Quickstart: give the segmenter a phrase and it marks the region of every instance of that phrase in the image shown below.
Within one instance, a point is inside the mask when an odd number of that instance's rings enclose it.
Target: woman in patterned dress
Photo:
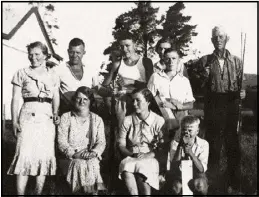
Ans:
[[[119,178],[125,182],[127,188],[130,195],[151,195],[151,187],[159,191],[159,164],[156,158],[158,153],[155,148],[162,138],[163,136],[161,129],[164,123],[164,119],[150,110],[149,109],[150,102],[152,98],[152,94],[147,88],[139,90],[134,90],[132,94],[133,103],[135,112],[129,116],[126,116],[124,120],[121,128],[119,132],[119,136],[117,141],[120,150],[122,154],[125,158],[121,162],[119,168]]]
[[[24,195],[29,176],[36,176],[36,183],[35,194],[41,194],[44,186],[46,175],[55,175],[56,171],[56,162],[54,149],[55,133],[55,127],[54,123],[58,125],[59,119],[57,115],[59,104],[58,78],[53,71],[53,70],[46,66],[46,61],[48,58],[48,48],[40,42],[35,42],[27,45],[28,57],[31,63],[30,67],[21,69],[16,72],[12,80],[13,88],[13,93],[11,107],[13,127],[14,136],[17,137],[17,142],[15,156],[7,173],[10,175],[17,175],[17,181],[16,186],[18,195]],[[24,102],[19,112],[19,102],[22,96]]]
[[[97,115],[89,111],[94,99],[93,93],[89,87],[81,86],[76,91],[72,101],[74,103],[74,107],[73,111],[68,112],[62,115],[60,124],[58,128],[58,148],[65,157],[65,159],[60,159],[60,168],[66,176],[66,179],[70,186],[73,193],[97,193],[98,190],[103,190],[104,188],[103,181],[100,172],[100,168],[99,164],[101,157],[106,145],[104,130],[104,124],[101,118]]]

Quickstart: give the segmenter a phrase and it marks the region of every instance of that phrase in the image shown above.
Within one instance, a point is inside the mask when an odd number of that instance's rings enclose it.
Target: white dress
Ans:
[[[15,156],[7,173],[11,175],[15,174],[20,175],[29,175],[33,176],[42,175],[55,175],[56,171],[56,161],[54,148],[55,136],[55,126],[53,122],[52,105],[51,103],[43,102],[25,102],[20,110],[19,121],[21,130],[18,134]],[[58,88],[58,78],[53,72],[53,70],[48,69],[47,75],[39,76],[30,68],[25,68],[17,71],[13,78],[12,83],[22,88],[22,94],[23,98],[30,97],[44,97],[53,98],[53,91]]]

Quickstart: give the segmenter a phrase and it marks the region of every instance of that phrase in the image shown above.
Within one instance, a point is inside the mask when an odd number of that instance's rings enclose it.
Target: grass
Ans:
[[[257,193],[257,128],[256,124],[257,122],[249,117],[245,117],[243,121],[243,128],[240,134],[241,156],[241,194],[250,195]],[[7,127],[5,132],[3,133],[2,144],[3,144],[2,151],[2,195],[15,195],[15,176],[8,176],[6,173],[13,158],[14,153],[15,149],[15,140],[11,133],[10,127]],[[47,178],[44,190],[44,194],[49,196],[60,195],[60,196],[64,195],[69,194],[69,190],[67,185],[63,177],[56,175],[58,176],[47,177]],[[109,179],[110,175],[109,172],[108,153],[106,148],[106,153],[104,156],[104,160],[101,166],[103,178],[105,183],[108,184]],[[225,180],[220,178],[221,176],[219,176],[218,182],[213,182],[214,190],[209,190],[210,194],[214,194],[216,195],[220,194],[222,195],[226,194],[221,187]],[[116,185],[118,189],[112,193],[105,191],[101,194],[106,195],[110,195],[114,194],[121,195],[125,194],[125,190],[123,185],[120,181],[118,182],[115,181],[115,185]],[[222,151],[221,170],[221,175],[222,175],[226,167],[226,160],[225,151],[223,147]],[[34,185],[34,181],[30,179],[28,186],[28,193],[33,195],[32,190]],[[109,129],[106,129],[106,136],[108,142],[109,140]],[[160,194],[156,192],[157,196]],[[106,126],[108,123],[106,121]]]

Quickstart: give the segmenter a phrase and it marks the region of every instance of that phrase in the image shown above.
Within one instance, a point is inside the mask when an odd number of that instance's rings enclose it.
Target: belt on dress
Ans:
[[[24,102],[39,102],[43,103],[44,102],[51,103],[52,101],[52,99],[51,98],[43,97],[44,98],[36,97],[26,97],[28,98],[24,98]]]

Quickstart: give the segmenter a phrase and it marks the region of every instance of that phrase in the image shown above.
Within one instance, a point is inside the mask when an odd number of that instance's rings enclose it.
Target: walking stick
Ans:
[[[109,184],[108,188],[110,193],[114,190],[114,185],[115,177],[114,172],[115,174],[115,169],[116,165],[114,164],[115,158],[115,148],[114,150],[115,142],[115,136],[116,120],[115,106],[116,102],[115,100],[115,96],[116,95],[112,94],[111,101],[111,116],[110,133],[110,138],[109,155],[110,160],[109,163],[109,168],[110,166],[109,174],[110,172],[109,180]],[[112,88],[114,91],[115,87],[115,78],[112,82]]]
[[[242,37],[243,32],[242,34],[241,32],[241,46],[243,46],[243,49],[241,49],[241,66],[242,64],[241,72],[241,76],[238,87],[239,91],[239,93],[241,92],[242,88],[243,77],[244,71],[244,61],[245,53],[246,37],[246,33],[244,36],[244,42],[242,45],[243,40],[242,39],[243,35]],[[242,127],[242,121],[241,110],[242,104],[242,100],[241,97],[239,101],[238,116],[238,120],[237,133],[239,133]]]

